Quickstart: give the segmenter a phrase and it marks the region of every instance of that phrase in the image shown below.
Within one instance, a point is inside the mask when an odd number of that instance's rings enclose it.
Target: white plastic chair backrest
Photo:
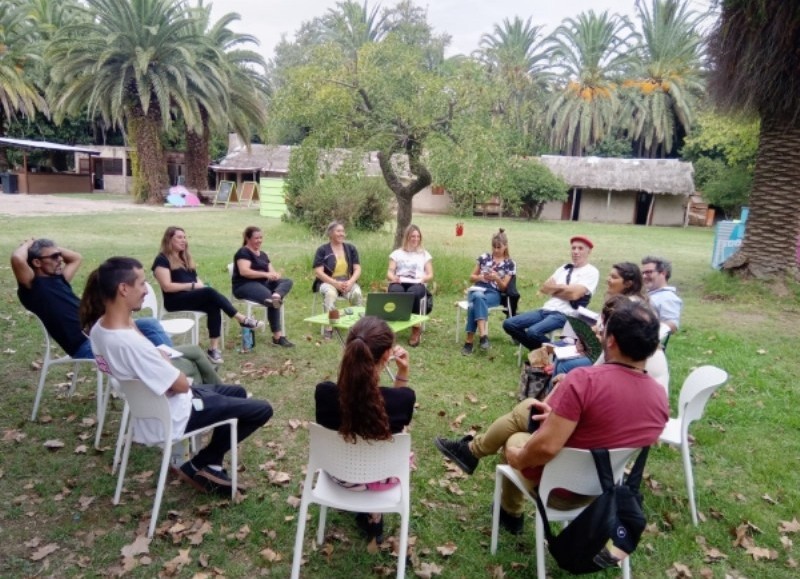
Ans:
[[[602,492],[594,460],[590,451],[568,447],[564,447],[552,460],[545,465],[539,487],[539,495],[545,505],[552,489],[560,488],[584,495],[593,496],[599,496]],[[609,453],[615,482],[619,482],[622,478],[626,463],[639,450],[635,448],[622,448],[620,449],[610,449]]]
[[[119,387],[129,407],[131,419],[155,419],[160,421],[162,425],[162,440],[172,440],[172,420],[168,401],[165,395],[157,395],[140,380],[118,380]]]
[[[727,381],[729,375],[725,371],[714,366],[706,365],[693,370],[685,381],[681,389],[679,397],[678,419],[683,421],[683,425],[686,429],[690,423],[702,417],[706,404],[713,392]]]
[[[671,332],[671,327],[664,323],[662,321],[659,326],[659,342],[663,344],[668,336],[669,336]]]
[[[233,277],[234,271],[234,264],[232,263],[230,263],[226,265],[230,276]]]
[[[158,300],[153,288],[149,282],[145,282],[147,293],[144,299],[141,310],[150,310],[152,313],[152,317],[160,320]]]
[[[45,351],[50,353],[51,347],[51,339],[48,331],[42,320],[37,315],[30,311],[31,314],[38,322],[44,335],[45,341]]]
[[[313,472],[320,469],[339,479],[354,483],[365,483],[377,481],[393,476],[398,478],[407,486],[409,478],[409,459],[411,448],[410,434],[395,434],[391,440],[381,441],[367,441],[360,439],[355,443],[348,442],[336,431],[325,428],[315,423],[309,423],[310,445],[308,471]]]

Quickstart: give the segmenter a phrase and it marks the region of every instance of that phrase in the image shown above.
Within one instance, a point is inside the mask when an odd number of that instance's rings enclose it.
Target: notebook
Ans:
[[[366,309],[365,314],[369,316],[375,316],[387,321],[408,321],[411,317],[414,299],[413,295],[409,293],[369,293],[367,296]]]

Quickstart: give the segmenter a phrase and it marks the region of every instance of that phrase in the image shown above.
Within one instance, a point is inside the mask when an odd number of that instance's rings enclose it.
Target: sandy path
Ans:
[[[17,216],[34,216],[102,213],[118,211],[173,211],[176,209],[159,206],[136,204],[125,198],[118,200],[95,200],[55,195],[0,194],[0,215]],[[210,210],[212,208],[196,208],[192,211]]]

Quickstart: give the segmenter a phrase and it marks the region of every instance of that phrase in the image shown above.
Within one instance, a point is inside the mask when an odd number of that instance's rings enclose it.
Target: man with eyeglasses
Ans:
[[[667,284],[671,276],[672,267],[671,262],[663,258],[652,256],[646,256],[641,260],[643,281],[648,292],[648,296],[651,307],[656,311],[661,322],[669,326],[670,332],[674,334],[678,329],[682,307],[682,300],[677,294],[676,288]]]
[[[50,239],[30,239],[19,245],[11,254],[11,267],[18,284],[18,297],[23,306],[42,320],[49,334],[70,357],[78,359],[93,358],[91,345],[81,326],[79,318],[79,301],[70,284],[81,264],[82,258],[79,253],[57,245]],[[135,321],[138,328],[155,345],[166,344],[171,345],[171,341],[157,320],[153,318],[140,318]]]
[[[597,287],[600,272],[588,262],[593,246],[592,240],[584,236],[573,236],[570,240],[571,262],[558,268],[548,280],[541,286],[540,291],[550,297],[540,309],[522,313],[506,319],[503,324],[503,329],[514,339],[530,350],[535,350],[548,340],[547,334],[564,326],[568,318],[576,316],[578,306],[586,307]]]

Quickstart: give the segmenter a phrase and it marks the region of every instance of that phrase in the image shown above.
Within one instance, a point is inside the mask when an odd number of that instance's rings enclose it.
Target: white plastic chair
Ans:
[[[728,375],[723,369],[708,365],[697,368],[691,372],[684,382],[679,395],[678,412],[678,418],[670,418],[659,439],[661,442],[680,447],[683,463],[693,525],[698,525],[698,519],[694,491],[694,484],[688,430],[690,424],[702,417],[708,400],[714,392],[727,381]]]
[[[246,316],[251,317],[253,316],[253,308],[259,308],[263,310],[264,316],[264,326],[261,331],[265,333],[269,323],[267,314],[268,312],[268,306],[264,304],[244,299],[235,298],[235,296],[232,296],[233,301],[239,302],[244,304],[246,308]],[[279,308],[280,316],[280,329],[283,336],[286,336],[285,315],[284,307],[285,303],[283,299]],[[230,275],[232,278],[234,264],[230,262],[227,266]]]
[[[119,388],[125,400],[130,419],[126,420],[126,415],[123,411],[123,426],[127,421],[127,427],[115,494],[113,501],[114,506],[119,503],[125,477],[135,422],[139,419],[155,419],[160,421],[164,439],[159,445],[163,449],[161,465],[148,533],[148,538],[153,536],[164,491],[173,443],[188,439],[227,424],[230,428],[231,445],[230,458],[230,470],[232,483],[231,498],[235,500],[237,489],[237,471],[238,467],[237,448],[237,426],[238,420],[234,418],[218,422],[203,428],[181,434],[172,433],[172,419],[166,395],[157,395],[139,380],[118,380]]]
[[[460,332],[463,326],[461,319],[461,314],[463,310],[465,317],[469,306],[468,300],[460,300],[455,303],[456,311],[455,334],[455,341],[459,343]],[[507,314],[511,311],[511,298],[505,294],[501,294],[501,304],[499,305],[488,308],[489,314],[486,321],[488,334],[489,322],[492,313],[497,312]]]
[[[602,490],[594,460],[590,451],[565,447],[544,467],[538,490],[542,502],[546,507],[546,514],[549,522],[560,521],[566,523],[576,518],[587,505],[567,510],[554,509],[547,505],[551,490],[558,488],[565,489],[582,495],[595,496],[602,494]],[[504,463],[496,467],[491,543],[491,553],[495,555],[497,548],[503,477],[507,478],[535,505],[535,499],[529,494],[528,489],[519,472]],[[609,453],[615,484],[621,482],[627,461],[640,449],[632,448],[610,449]],[[537,573],[539,579],[546,579],[545,556],[545,541],[543,520],[537,510],[536,519],[536,551]],[[622,570],[624,579],[630,579],[630,556],[623,560]]]
[[[391,441],[368,441],[360,440],[355,444],[347,442],[335,431],[327,429],[315,423],[309,423],[310,442],[309,461],[301,499],[291,575],[291,579],[299,579],[304,535],[309,504],[314,503],[321,505],[317,541],[320,546],[324,541],[327,508],[331,507],[352,512],[382,513],[397,512],[401,515],[400,539],[397,568],[397,579],[404,578],[410,514],[410,476],[409,459],[411,447],[410,434],[395,434]],[[347,489],[332,481],[330,476],[353,483],[368,483],[396,476],[400,482],[396,487],[387,490],[356,492]]]
[[[199,316],[193,319],[184,317],[180,318],[161,319],[162,312],[159,308],[157,295],[148,281],[146,282],[147,292],[142,305],[142,310],[150,310],[152,317],[158,319],[164,330],[170,337],[182,335],[191,332],[191,336],[192,344],[197,345],[199,342],[199,333],[197,329],[199,325]],[[194,312],[201,314],[203,312]]]
[[[71,397],[76,389],[80,364],[90,364],[95,368],[97,381],[96,390],[97,416],[97,430],[95,447],[99,447],[99,441],[103,423],[105,407],[104,380],[102,372],[98,369],[94,358],[73,358],[67,355],[55,359],[52,355],[51,338],[44,324],[40,318],[31,312],[32,316],[37,320],[43,332],[45,344],[43,360],[36,392],[34,404],[30,420],[35,421],[37,416],[49,369],[53,366],[63,364],[73,364],[72,382],[68,393]]]

